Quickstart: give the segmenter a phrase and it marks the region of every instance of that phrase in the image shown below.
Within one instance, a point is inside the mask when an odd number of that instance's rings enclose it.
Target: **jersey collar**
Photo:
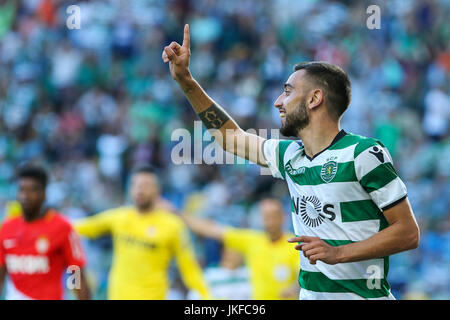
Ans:
[[[317,153],[312,157],[307,156],[305,151],[305,156],[308,160],[312,161],[313,160],[318,156],[328,149],[333,145],[336,143],[346,135],[348,134],[344,131],[346,130],[341,129],[340,131],[333,140],[330,145],[321,151]]]

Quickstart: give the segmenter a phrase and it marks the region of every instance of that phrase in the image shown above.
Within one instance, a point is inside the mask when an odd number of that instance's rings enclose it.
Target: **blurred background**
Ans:
[[[16,166],[26,160],[45,165],[51,175],[47,202],[74,220],[127,202],[128,173],[138,164],[150,164],[157,168],[165,198],[178,207],[235,227],[261,228],[257,202],[264,194],[281,198],[286,209],[286,229],[291,230],[289,195],[284,182],[260,174],[259,167],[252,164],[228,165],[174,165],[171,159],[172,148],[180,141],[171,141],[171,133],[179,127],[192,131],[197,118],[161,60],[162,49],[172,41],[182,42],[183,25],[189,22],[191,29],[192,73],[209,94],[229,112],[244,129],[280,128],[279,115],[273,104],[295,63],[307,60],[324,60],[341,66],[350,76],[353,88],[353,100],[343,119],[342,128],[349,132],[378,138],[388,147],[401,177],[407,185],[410,200],[421,230],[421,241],[418,249],[392,256],[388,278],[397,299],[450,299],[450,142],[449,137],[450,101],[450,0],[341,1],[237,0],[190,0],[76,1],[41,0],[3,1],[0,8],[0,220],[15,198],[16,187],[13,178]],[[88,270],[95,298],[105,299],[111,252],[111,239],[84,242],[88,260]],[[217,264],[221,254],[217,243],[194,237],[197,255],[203,267]],[[368,30],[366,8],[372,4],[380,5],[381,12],[381,30]],[[77,4],[81,10],[81,29],[69,30],[66,25],[68,5]],[[174,267],[172,274],[173,288],[170,299],[185,299],[186,292]]]

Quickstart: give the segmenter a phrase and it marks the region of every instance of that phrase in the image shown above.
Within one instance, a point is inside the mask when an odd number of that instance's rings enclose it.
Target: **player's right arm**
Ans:
[[[83,219],[78,220],[73,223],[74,229],[81,235],[88,238],[94,238],[111,233],[113,223],[115,218],[117,214],[116,210],[108,210]]]
[[[166,64],[168,61],[171,74],[183,91],[193,108],[217,143],[226,151],[260,165],[267,166],[266,161],[262,153],[262,147],[265,139],[256,135],[250,134],[241,129],[238,125],[224,109],[220,106],[207,94],[193,77],[189,69],[190,55],[190,41],[189,26],[185,24],[184,35],[182,46],[175,42],[164,48],[162,55],[162,59]]]

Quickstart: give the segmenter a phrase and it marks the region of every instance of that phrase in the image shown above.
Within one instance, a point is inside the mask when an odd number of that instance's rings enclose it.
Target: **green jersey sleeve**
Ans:
[[[290,140],[269,139],[264,141],[263,146],[263,154],[273,177],[283,179],[285,179],[285,168],[284,157],[287,149],[290,144],[296,142]]]

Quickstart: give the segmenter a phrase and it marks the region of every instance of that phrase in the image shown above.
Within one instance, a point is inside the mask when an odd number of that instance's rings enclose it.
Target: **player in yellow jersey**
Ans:
[[[263,219],[264,231],[224,227],[212,221],[195,217],[190,214],[182,214],[183,218],[192,231],[202,236],[215,239],[223,242],[225,247],[233,249],[241,253],[244,257],[249,271],[252,290],[252,299],[261,300],[298,299],[299,287],[297,280],[299,269],[299,255],[292,251],[292,245],[286,241],[293,236],[283,233],[283,221],[284,217],[281,203],[274,199],[265,199],[259,204]]]
[[[202,271],[195,258],[188,231],[183,222],[178,216],[159,206],[160,191],[156,176],[151,168],[143,167],[134,172],[131,178],[131,196],[135,205],[126,207],[121,207],[103,212],[77,222],[74,227],[81,235],[92,238],[111,233],[113,240],[113,259],[108,282],[108,299],[120,300],[131,299],[142,299],[153,300],[166,299],[170,285],[168,271],[172,257],[176,260],[180,273],[186,287],[197,292],[204,299],[210,298],[209,290],[203,278]]]

